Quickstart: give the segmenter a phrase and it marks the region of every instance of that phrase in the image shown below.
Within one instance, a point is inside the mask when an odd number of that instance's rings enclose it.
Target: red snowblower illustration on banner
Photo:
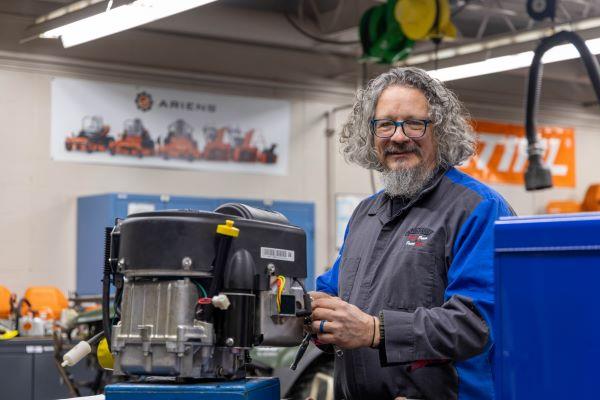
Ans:
[[[91,153],[108,152],[111,156],[119,155],[130,156],[140,158],[158,156],[165,160],[187,160],[191,162],[199,160],[246,163],[276,164],[278,157],[275,151],[277,144],[272,142],[269,146],[262,135],[255,135],[255,129],[250,129],[243,133],[239,128],[210,126],[203,127],[204,149],[199,148],[198,141],[194,136],[194,128],[183,119],[177,119],[167,127],[167,133],[164,138],[158,137],[155,141],[140,118],[126,119],[123,130],[117,139],[109,136],[110,126],[105,125],[101,116],[94,115],[83,117],[81,130],[65,138],[65,150],[70,151],[77,151]]]
[[[230,158],[230,153],[231,145],[224,142],[225,134],[229,129],[225,127],[218,129],[215,127],[205,127],[204,132],[205,146],[203,155],[206,160],[221,161],[228,161]]]
[[[154,148],[155,144],[148,132],[143,125],[141,119],[135,118],[136,119],[126,120],[124,126],[124,130],[120,137],[120,139],[111,143],[109,150],[111,155],[119,154],[132,155],[141,158],[145,156],[152,156],[156,153]]]
[[[85,151],[89,153],[94,152],[103,152],[107,150],[114,139],[108,135],[110,128],[108,125],[104,125],[101,116],[85,116],[82,121],[82,125],[81,129],[77,135],[73,134],[72,136],[65,139],[65,147],[67,151]]]

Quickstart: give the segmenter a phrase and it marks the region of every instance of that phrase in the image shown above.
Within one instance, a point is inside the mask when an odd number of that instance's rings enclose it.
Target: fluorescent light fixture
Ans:
[[[490,58],[484,61],[476,62],[428,71],[430,75],[443,81],[449,81],[478,76],[496,73],[527,67],[530,66],[534,56],[533,50],[512,55]],[[545,64],[579,58],[580,56],[575,47],[571,44],[563,44],[555,47],[547,51],[542,58],[542,63]],[[585,42],[591,53],[595,55],[600,54],[600,38],[588,40]]]
[[[533,50],[513,55],[491,58],[484,61],[476,62],[429,71],[430,76],[434,77],[443,81],[449,81],[478,76],[506,71],[525,67],[531,64],[534,54]]]
[[[483,51],[490,50],[512,44],[519,44],[539,40],[552,34],[564,30],[568,30],[576,32],[588,30],[600,27],[600,17],[594,17],[555,26],[552,28],[544,28],[536,29],[514,34],[510,34],[472,43],[445,48],[441,50],[415,54],[408,59],[397,64],[400,65],[413,65],[453,58],[462,55],[477,53]]]
[[[216,1],[217,0],[137,0],[128,4],[108,9],[104,12],[49,30],[39,35],[43,38],[61,38],[64,47],[67,48],[116,33],[197,7]]]

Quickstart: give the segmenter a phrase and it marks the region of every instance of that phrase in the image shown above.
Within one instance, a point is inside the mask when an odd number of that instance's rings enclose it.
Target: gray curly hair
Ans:
[[[469,114],[454,93],[438,80],[431,77],[422,69],[411,67],[405,68],[394,68],[380,75],[369,82],[365,89],[358,91],[352,111],[344,126],[340,135],[341,151],[346,161],[355,163],[366,168],[381,171],[385,169],[383,164],[379,161],[374,145],[374,139],[370,126],[370,122],[373,117],[378,99],[385,88],[394,85],[404,86],[419,89],[426,97],[429,107],[429,117],[433,123],[433,130],[437,145],[437,159],[438,165],[445,167],[456,165],[466,160],[474,153],[476,141],[469,121]]]

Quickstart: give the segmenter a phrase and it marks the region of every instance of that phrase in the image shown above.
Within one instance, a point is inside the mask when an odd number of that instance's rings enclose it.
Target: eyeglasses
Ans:
[[[404,135],[409,138],[413,139],[420,138],[425,134],[427,127],[431,122],[431,120],[412,119],[400,121],[396,121],[389,119],[374,119],[370,120],[372,133],[376,136],[382,138],[391,138],[396,132],[398,127],[400,126]]]

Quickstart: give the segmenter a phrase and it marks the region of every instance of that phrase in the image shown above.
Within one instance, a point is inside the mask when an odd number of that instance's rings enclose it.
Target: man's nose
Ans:
[[[403,132],[401,127],[399,125],[396,130],[393,136],[391,138],[390,136],[390,141],[396,142],[397,143],[401,143],[406,142],[410,140]]]

